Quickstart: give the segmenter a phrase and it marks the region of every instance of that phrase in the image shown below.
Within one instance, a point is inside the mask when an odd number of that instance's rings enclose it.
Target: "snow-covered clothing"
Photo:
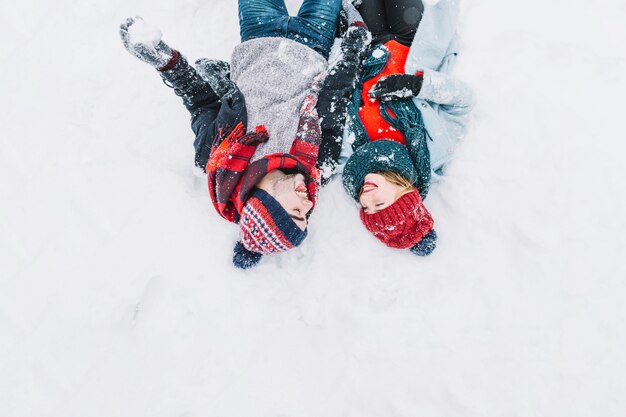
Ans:
[[[393,140],[402,144],[407,143],[403,132],[395,128],[385,119],[380,100],[375,100],[370,97],[370,92],[380,79],[390,75],[404,72],[406,59],[410,48],[394,40],[391,40],[382,45],[378,45],[370,51],[366,65],[378,66],[378,68],[372,68],[372,71],[378,71],[378,73],[368,75],[368,78],[363,80],[361,91],[360,103],[358,116],[367,134],[367,139],[371,141],[383,139]]]
[[[197,152],[204,156],[210,146],[210,159],[203,167],[209,176],[209,188],[216,210],[229,221],[237,222],[248,196],[263,176],[275,169],[296,170],[305,174],[311,200],[315,204],[319,183],[318,155],[320,143],[327,149],[333,148],[338,156],[341,143],[337,143],[337,137],[341,138],[344,120],[334,123],[336,114],[342,114],[354,90],[359,68],[358,59],[363,56],[369,37],[367,29],[361,25],[353,24],[343,37],[341,48],[343,53],[326,78],[319,94],[314,89],[304,102],[315,105],[316,96],[319,100],[316,109],[304,106],[300,109],[296,136],[282,152],[268,153],[256,160],[258,149],[274,139],[264,126],[254,131],[247,130],[248,121],[247,102],[235,82],[221,101],[227,107],[216,113],[214,101],[205,106],[187,105],[192,113],[192,127],[196,135]],[[217,113],[220,122],[213,120]],[[321,130],[318,115],[319,110],[321,117]],[[325,162],[332,160],[331,155]],[[203,118],[202,111],[207,111]],[[203,160],[203,156],[196,159]]]
[[[227,132],[222,130],[214,142],[210,157],[205,169],[208,175],[209,191],[215,208],[225,219],[240,224],[241,243],[235,247],[233,261],[234,265],[241,268],[253,267],[260,259],[260,255],[292,249],[302,243],[307,233],[300,230],[283,207],[270,195],[256,188],[256,184],[274,169],[303,172],[310,201],[315,205],[320,181],[319,174],[316,164],[321,134],[318,117],[315,108],[315,98],[312,94],[305,99],[300,119],[301,127],[298,137],[294,139],[288,152],[268,154],[259,159],[252,161],[258,146],[267,142],[270,138],[263,126],[258,126],[255,132],[245,133],[244,124],[240,123],[225,137],[221,136]]]
[[[241,39],[242,43],[254,39],[271,37],[291,40],[296,42],[316,51],[327,60],[335,39],[335,33],[343,0],[304,0],[296,16],[290,16],[283,0],[239,0],[238,7]]]
[[[166,84],[174,89],[175,93],[181,97],[184,104],[191,116],[191,128],[195,135],[195,139],[193,144],[195,151],[195,165],[205,170],[217,138],[223,138],[232,132],[238,124],[247,125],[247,119],[246,103],[243,94],[233,83],[227,83],[223,89],[224,93],[222,97],[218,96],[214,90],[196,71],[178,51],[174,51],[173,57],[166,67],[159,73]]]
[[[407,74],[423,74],[422,86],[418,96],[412,99],[419,110],[428,139],[427,143],[430,167],[430,181],[437,181],[443,173],[443,168],[452,159],[454,147],[465,133],[473,100],[471,90],[465,84],[449,75],[458,54],[458,43],[455,30],[458,7],[458,0],[441,0],[435,5],[425,5],[424,12],[413,43],[407,53],[403,72]],[[373,139],[380,139],[387,135],[389,139],[398,140],[399,132],[380,122],[383,116],[374,117],[368,112],[363,119],[371,129]],[[389,61],[392,65],[402,61],[405,51],[398,42],[390,41],[385,46],[392,55]],[[374,105],[367,94],[374,83],[371,80],[364,84],[362,102],[366,110]],[[370,54],[376,53],[377,49],[373,47]],[[364,143],[356,143],[357,148]],[[360,188],[359,184],[353,185]]]
[[[405,73],[414,74],[420,71],[424,73],[422,86],[419,95],[412,98],[422,115],[424,125],[430,138],[428,145],[433,181],[438,180],[442,174],[446,164],[452,160],[454,146],[464,137],[473,103],[473,95],[471,89],[466,84],[450,75],[459,52],[459,45],[456,33],[456,25],[459,9],[459,0],[441,0],[434,5],[425,5],[423,17],[408,55],[405,66]]]
[[[330,70],[330,74],[326,79],[319,95],[317,107],[321,120],[322,138],[323,138],[318,159],[318,167],[321,171],[323,185],[330,180],[339,162],[344,137],[344,130],[347,108],[352,101],[352,97],[355,90],[362,71],[361,63],[366,55],[371,38],[367,28],[362,22],[356,22],[351,25],[343,36],[340,48],[340,59]]]
[[[427,255],[435,249],[436,235],[433,229],[434,222],[432,216],[423,203],[423,190],[417,189],[411,193],[403,196],[389,206],[373,214],[366,213],[362,208],[360,212],[360,217],[367,230],[371,232],[376,238],[388,246],[399,249],[410,249],[414,253],[421,256]],[[415,167],[414,160],[408,147],[396,141],[390,140],[374,140],[360,147],[354,152],[345,165],[343,175],[343,185],[347,192],[357,201],[366,176],[371,173],[384,172],[394,172],[416,184],[420,181],[413,180],[420,177]]]
[[[433,226],[434,222],[431,215],[422,203],[418,190],[415,190],[402,196],[390,206],[385,209],[373,214],[365,214],[362,210],[360,214],[361,219],[367,230],[372,233],[375,237],[387,246],[398,249],[408,249],[413,248],[426,236],[430,233],[434,233]],[[391,224],[395,226],[392,228],[387,226]]]
[[[382,172],[393,172],[398,174],[415,184],[415,178],[419,177],[412,157],[408,149],[405,145],[395,141],[389,140],[376,140],[359,147],[350,157],[344,167],[342,180],[345,191],[357,202],[359,199],[359,195],[366,176],[371,173]]]
[[[417,190],[404,195],[387,208],[376,213],[371,214],[367,214],[362,211],[360,212],[361,219],[367,230],[371,232],[378,239],[390,247],[400,249],[407,249],[412,247],[422,239],[425,235],[431,231],[434,223],[433,218],[421,203],[421,199]],[[391,228],[385,227],[389,224],[394,224],[395,227]],[[413,215],[415,210],[422,211],[417,215]]]
[[[161,73],[166,82],[174,88],[192,115],[192,128],[196,134],[196,164],[203,167],[208,176],[209,191],[214,207],[222,217],[232,222],[240,224],[241,240],[234,249],[233,264],[240,268],[248,268],[257,264],[262,254],[291,249],[300,244],[306,236],[306,232],[301,231],[285,210],[273,197],[266,193],[263,198],[251,197],[257,191],[256,184],[270,172],[276,169],[301,172],[304,176],[309,198],[314,206],[320,181],[319,171],[316,165],[321,136],[319,120],[315,107],[317,92],[315,87],[304,96],[299,108],[299,115],[294,136],[289,144],[282,143],[278,152],[262,153],[258,159],[252,160],[259,146],[270,141],[271,137],[263,125],[259,125],[252,131],[246,132],[247,114],[245,98],[235,83],[229,81],[225,96],[220,97],[177,52],[177,62]]]
[[[252,130],[259,125],[265,125],[271,139],[258,146],[252,160],[255,161],[268,154],[289,152],[291,145],[298,132],[301,104],[315,82],[321,82],[321,76],[325,74],[327,69],[327,61],[318,53],[312,49],[292,40],[282,38],[264,37],[243,42],[234,49],[231,62],[231,79],[237,86],[245,97],[248,116],[247,130]]]
[[[270,172],[276,169],[287,171],[298,171],[305,175],[309,197],[314,207],[317,198],[319,182],[319,171],[316,167],[317,156],[321,135],[315,109],[304,111],[302,119],[310,126],[306,137],[293,139],[289,152],[264,155],[261,159],[255,161],[251,160],[259,145],[267,142],[270,138],[266,130],[261,126],[254,132],[246,133],[242,123],[238,124],[235,129],[223,137],[227,132],[222,130],[214,142],[209,161],[206,166],[209,183],[209,191],[215,208],[222,217],[234,223],[239,223],[240,217],[249,196],[255,189],[257,183]]]
[[[333,44],[343,0],[305,0],[297,17],[292,19],[288,14],[283,0],[239,0],[239,12],[242,43],[234,49],[231,65],[204,59],[197,62],[201,76],[179,53],[162,42],[160,30],[145,26],[132,28],[137,21],[129,17],[120,27],[120,34],[125,47],[130,53],[159,70],[165,83],[173,88],[191,114],[193,130],[195,134],[196,165],[204,169],[208,176],[209,190],[214,207],[222,217],[241,226],[242,241],[235,246],[233,261],[237,267],[248,268],[259,262],[261,254],[287,250],[300,244],[306,235],[274,197],[257,189],[257,184],[273,170],[303,174],[309,200],[314,208],[320,182],[320,173],[316,166],[322,139],[321,122],[316,109],[318,95],[328,65],[326,60]],[[328,84],[340,88],[321,94],[325,103],[337,103],[348,88],[341,85],[346,78],[354,88],[354,78],[345,72],[359,66],[347,65],[340,60],[335,73],[342,76]],[[347,2],[342,5],[349,13],[350,29],[364,25],[354,7]],[[363,29],[360,36],[353,36],[345,45],[347,50],[355,50],[348,45],[360,40],[363,45],[369,33]],[[358,63],[359,59],[351,53],[346,56]],[[131,30],[142,36],[132,37]]]
[[[394,40],[373,47],[365,62],[362,91],[357,90],[352,111],[352,128],[356,137],[343,172],[343,185],[347,192],[357,201],[366,175],[373,172],[388,171],[395,172],[407,179],[418,189],[411,207],[401,207],[407,210],[406,216],[393,216],[403,204],[397,205],[407,197],[402,197],[392,205],[371,216],[361,211],[362,222],[380,240],[392,247],[397,247],[394,236],[398,229],[403,230],[401,238],[421,243],[411,247],[412,252],[422,256],[434,250],[436,239],[431,215],[421,201],[426,197],[431,181],[442,175],[444,166],[452,159],[452,148],[464,134],[472,100],[470,90],[462,83],[452,78],[449,73],[458,53],[455,29],[458,12],[458,0],[442,0],[435,4],[426,4],[410,50]],[[370,100],[370,90],[381,77],[391,73],[404,73],[420,77],[419,95],[390,101]],[[404,227],[413,222],[411,231]]]
[[[292,40],[266,37],[244,42],[235,50],[231,67],[231,80],[224,80],[224,95],[220,98],[178,52],[162,73],[165,82],[172,86],[192,115],[192,128],[195,134],[196,164],[202,167],[208,175],[209,191],[214,207],[223,218],[240,225],[242,238],[235,248],[233,261],[236,266],[243,268],[254,266],[260,258],[260,254],[287,250],[300,244],[306,236],[306,231],[296,230],[297,226],[278,202],[267,193],[260,193],[256,186],[263,177],[275,169],[304,174],[310,201],[315,205],[320,181],[320,173],[316,166],[322,137],[322,133],[316,107],[318,95],[327,103],[339,101],[339,91],[332,91],[327,87],[320,93],[321,80],[320,71],[326,69],[325,60],[318,53]],[[355,66],[346,64],[344,59],[359,60],[356,55],[348,53],[338,63],[329,79],[329,86],[346,88],[344,84],[354,87],[356,76],[350,74],[349,69],[355,70]],[[343,44],[346,51],[356,51],[355,44],[364,45],[369,33],[356,23],[348,32]],[[303,63],[307,60],[310,65],[304,69],[294,67],[293,62]],[[288,64],[284,61],[291,56],[293,61]],[[297,110],[292,112],[292,107],[297,105]]]
[[[408,74],[393,74],[384,78],[379,80],[375,86],[370,91],[370,96],[373,98],[378,98],[384,101],[396,100],[399,98],[414,96],[418,95],[421,89],[423,80],[423,73],[417,73],[416,75]]]
[[[420,93],[412,100],[420,111],[428,139],[427,144],[431,169],[431,181],[439,180],[447,163],[451,162],[454,147],[465,134],[473,102],[473,94],[468,86],[450,75],[458,54],[458,41],[456,35],[456,20],[458,16],[458,0],[442,0],[433,5],[425,3],[423,15],[412,44],[406,57],[404,73],[409,74],[424,73]],[[351,156],[353,149],[347,143],[343,150],[343,159]],[[363,93],[365,103],[369,92],[364,86]],[[397,133],[389,132],[390,137],[394,139]],[[401,49],[393,47],[391,51],[401,51]],[[377,49],[372,48],[372,53]]]
[[[428,138],[420,112],[410,97],[400,98],[396,100],[384,101],[370,98],[369,91],[381,77],[403,71],[408,48],[394,40],[383,45],[379,45],[372,49],[365,61],[361,88],[356,90],[354,100],[349,110],[356,139],[353,144],[355,151],[347,162],[344,171],[343,182],[346,189],[356,200],[364,178],[369,172],[384,171],[396,172],[411,182],[419,191],[422,199],[426,197],[430,185],[431,169],[427,144]],[[365,167],[371,167],[374,162],[378,170],[366,172]],[[412,165],[411,175],[407,176],[406,162]]]

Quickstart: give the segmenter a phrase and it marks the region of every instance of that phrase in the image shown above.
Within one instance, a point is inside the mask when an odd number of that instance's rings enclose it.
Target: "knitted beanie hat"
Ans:
[[[400,143],[390,140],[378,140],[361,145],[350,157],[346,163],[343,173],[343,185],[345,190],[354,200],[358,201],[360,190],[363,185],[365,177],[370,173],[385,171],[394,172],[399,174],[410,181],[416,181],[418,176],[412,160],[406,147]]]
[[[307,232],[300,229],[278,201],[265,191],[257,188],[250,195],[243,208],[239,222],[241,233],[241,241],[237,243],[234,249],[233,263],[237,268],[247,269],[256,265],[264,254],[278,253],[299,246],[307,236]]]
[[[391,205],[376,213],[368,214],[361,210],[360,217],[367,230],[371,232],[375,237],[389,247],[400,249],[410,249],[413,253],[423,256],[429,254],[435,249],[436,235],[433,229],[434,222],[431,215],[423,204],[418,191],[414,190],[400,198]],[[428,236],[424,242],[421,241]]]

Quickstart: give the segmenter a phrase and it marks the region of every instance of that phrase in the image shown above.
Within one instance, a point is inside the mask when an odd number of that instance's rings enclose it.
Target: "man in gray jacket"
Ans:
[[[309,216],[315,204],[321,174],[316,166],[322,133],[316,107],[318,93],[328,69],[327,59],[332,47],[342,5],[340,0],[305,0],[297,16],[289,17],[283,0],[239,0],[239,8],[242,42],[234,49],[229,78],[226,73],[219,74],[219,66],[199,65],[200,78],[180,53],[161,41],[159,29],[147,27],[142,20],[128,19],[121,27],[122,40],[130,53],[159,70],[162,77],[177,92],[192,115],[192,127],[195,133],[196,163],[208,173],[209,189],[214,207],[222,217],[241,226],[241,240],[236,246],[233,261],[236,267],[248,268],[257,264],[262,255],[288,250],[299,245],[306,236]],[[344,38],[349,40],[341,54],[355,63],[359,63],[370,36],[354,7],[346,1],[349,29]],[[346,81],[331,83],[339,91],[344,83],[349,91],[353,89],[358,65],[335,65],[334,77]],[[336,108],[336,99],[323,99],[323,108]]]

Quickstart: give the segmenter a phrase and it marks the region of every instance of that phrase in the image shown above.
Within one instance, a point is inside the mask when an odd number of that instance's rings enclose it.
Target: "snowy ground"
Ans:
[[[257,269],[241,273],[229,265],[238,230],[213,213],[203,179],[192,176],[192,137],[185,109],[150,69],[132,58],[120,45],[116,28],[125,16],[139,14],[163,29],[165,39],[192,59],[206,56],[227,59],[239,39],[234,0],[140,0],[7,2],[0,16],[1,45],[0,178],[0,415],[4,417],[191,417],[210,416],[316,417],[509,416],[626,416],[626,266],[626,198],[623,194],[624,178],[626,67],[626,3],[618,0],[530,1],[465,0],[460,30],[465,46],[457,73],[476,88],[478,103],[472,128],[444,182],[431,190],[427,203],[436,220],[440,241],[436,253],[425,259],[383,248],[361,227],[355,209],[336,181],[324,190],[305,245],[290,255],[265,259]],[[299,0],[287,2],[294,13]]]

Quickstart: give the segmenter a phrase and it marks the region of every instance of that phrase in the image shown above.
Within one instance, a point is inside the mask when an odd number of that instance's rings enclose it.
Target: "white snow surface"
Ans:
[[[128,16],[140,15],[163,30],[164,40],[193,60],[204,56],[228,60],[238,40],[237,5],[233,0],[34,1],[6,3],[0,18],[2,70],[0,126],[0,416],[13,417],[233,417],[568,416],[626,416],[626,302],[624,165],[626,72],[626,3],[618,0],[527,2],[480,0],[463,2],[459,30],[464,48],[456,74],[474,87],[478,101],[470,130],[444,180],[433,187],[426,202],[436,221],[439,246],[427,259],[385,248],[361,227],[356,208],[336,181],[322,191],[306,242],[291,254],[265,258],[257,268],[243,273],[230,265],[238,228],[222,220],[212,209],[205,180],[192,175],[193,138],[186,109],[150,67],[133,58],[122,47],[116,28]],[[287,6],[295,14],[300,2],[291,0]]]

